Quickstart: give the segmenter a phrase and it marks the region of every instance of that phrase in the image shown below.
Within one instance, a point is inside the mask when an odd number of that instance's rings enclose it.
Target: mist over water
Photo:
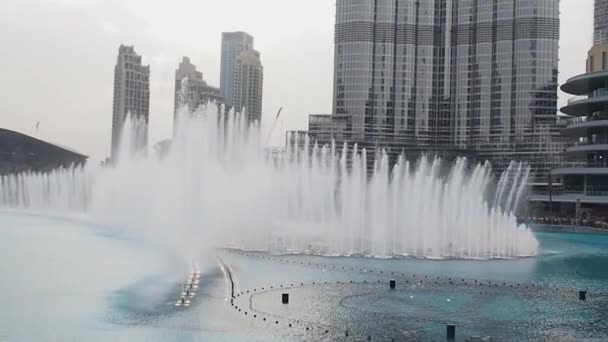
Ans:
[[[128,119],[125,125],[119,157],[113,167],[92,166],[56,171],[46,174],[24,174],[4,176],[0,179],[0,206],[61,213],[80,212],[102,227],[162,244],[187,260],[220,246],[286,253],[317,253],[327,255],[360,255],[382,257],[410,256],[433,258],[498,258],[536,255],[539,243],[527,226],[517,224],[513,211],[519,206],[530,169],[514,162],[496,185],[489,164],[469,165],[464,157],[449,165],[436,158],[422,156],[415,164],[401,157],[393,168],[389,167],[389,159],[383,152],[370,153],[355,146],[321,146],[307,143],[303,150],[289,145],[285,152],[271,153],[264,150],[257,125],[248,125],[246,118],[234,114],[222,115],[213,103],[192,113],[185,107],[180,111],[174,140],[163,154],[153,149],[146,154],[134,149],[143,127],[137,119]],[[368,157],[374,160],[374,173],[367,174]]]

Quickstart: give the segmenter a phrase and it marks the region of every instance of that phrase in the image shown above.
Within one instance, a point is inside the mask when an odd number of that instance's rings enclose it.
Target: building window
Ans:
[[[606,51],[603,51],[602,54],[602,70],[607,70],[608,68],[607,54]]]

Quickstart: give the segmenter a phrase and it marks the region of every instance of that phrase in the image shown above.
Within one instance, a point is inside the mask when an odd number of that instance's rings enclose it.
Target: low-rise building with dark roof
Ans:
[[[18,132],[0,128],[0,174],[5,174],[32,171],[33,172],[43,172],[52,170],[57,168],[84,165],[89,157],[64,147],[59,146]]]

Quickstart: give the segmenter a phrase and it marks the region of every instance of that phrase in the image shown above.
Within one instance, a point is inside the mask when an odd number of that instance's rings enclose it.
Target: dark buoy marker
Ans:
[[[586,300],[586,297],[587,291],[579,291],[579,300],[584,301]]]
[[[289,302],[289,293],[282,293],[282,303],[284,304],[288,304]]]
[[[396,287],[396,281],[393,279],[392,278],[389,282],[390,289],[395,289]]]
[[[456,327],[454,324],[448,324],[447,327],[446,336],[448,340],[453,340],[455,339]]]

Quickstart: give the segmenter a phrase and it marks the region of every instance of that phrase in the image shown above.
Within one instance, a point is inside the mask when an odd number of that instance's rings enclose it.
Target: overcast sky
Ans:
[[[255,48],[260,51],[265,69],[263,129],[267,132],[279,107],[285,107],[282,119],[272,137],[272,144],[282,144],[285,130],[307,128],[307,114],[331,112],[333,69],[333,29],[336,0],[170,0],[0,0],[0,127],[34,135],[36,122],[41,122],[37,137],[67,146],[101,160],[109,154],[112,110],[113,73],[118,47],[121,43],[135,46],[137,52],[144,56],[144,63],[151,65],[150,144],[168,138],[172,133],[174,71],[182,56],[189,56],[210,84],[219,86],[221,32],[243,30],[255,36]],[[586,54],[592,43],[593,0],[561,0],[560,84],[568,78],[584,71]]]

